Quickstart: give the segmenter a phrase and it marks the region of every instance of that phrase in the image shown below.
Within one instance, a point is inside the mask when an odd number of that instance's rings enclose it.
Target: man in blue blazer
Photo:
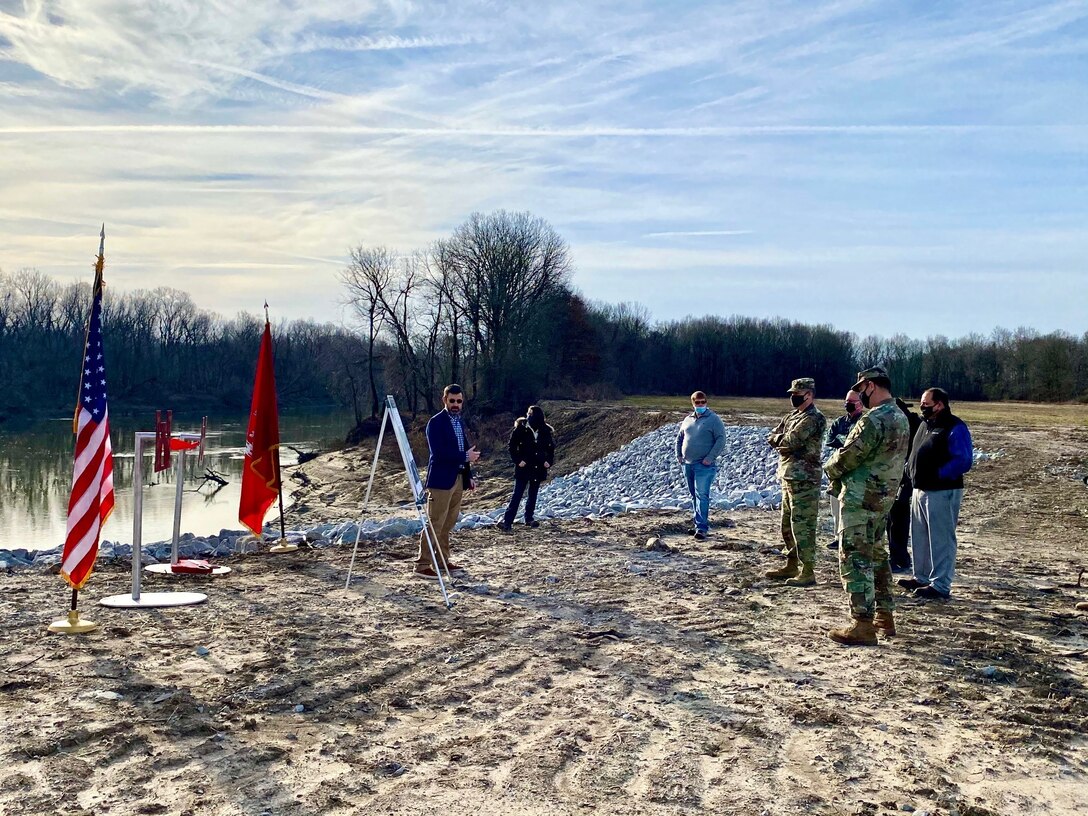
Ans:
[[[429,420],[425,429],[429,451],[426,486],[428,494],[427,513],[436,535],[438,545],[447,568],[452,571],[461,568],[450,561],[450,533],[458,519],[463,490],[475,486],[471,473],[471,465],[479,459],[480,454],[475,445],[468,446],[466,433],[462,420],[464,401],[463,389],[456,383],[445,387],[443,394],[444,409]],[[434,578],[437,574],[428,549],[425,533],[421,535],[414,571],[417,575]]]

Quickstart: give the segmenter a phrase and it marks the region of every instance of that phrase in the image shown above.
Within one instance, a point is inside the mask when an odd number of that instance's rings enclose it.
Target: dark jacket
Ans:
[[[914,489],[928,491],[962,489],[964,485],[963,476],[972,467],[973,449],[970,432],[965,423],[946,409],[940,414],[920,424],[913,441],[913,446],[908,461],[908,470]]]
[[[837,418],[831,425],[827,433],[826,445],[831,448],[841,448],[853,427],[863,414],[859,411],[855,416],[844,414]]]
[[[452,489],[459,477],[466,483],[471,477],[470,467],[466,460],[466,453],[459,448],[457,439],[449,413],[443,410],[429,420],[426,427],[426,435],[429,451],[426,487],[445,490]],[[461,421],[465,436],[465,451],[471,446],[463,416]]]
[[[516,420],[509,441],[509,450],[511,458],[515,465],[515,478],[538,482],[546,480],[548,475],[548,469],[544,467],[544,463],[554,464],[555,449],[553,428],[546,424],[535,436],[526,419],[523,417]],[[517,465],[522,461],[526,462],[525,468]]]
[[[920,415],[912,410],[906,402],[899,398],[896,398],[895,402],[907,417],[910,431],[910,442],[908,448],[908,463],[910,451],[913,449],[913,442],[919,427],[923,421]]]
[[[900,398],[896,398],[895,402],[900,409],[907,417],[910,431],[907,458],[904,463],[904,473],[897,497],[897,501],[908,501],[913,490],[913,486],[910,474],[910,456],[918,428],[924,422],[919,414],[911,410],[908,404]]]

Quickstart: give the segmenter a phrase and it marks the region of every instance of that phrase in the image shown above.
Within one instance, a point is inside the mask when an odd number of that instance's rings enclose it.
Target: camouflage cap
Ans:
[[[815,389],[815,382],[813,378],[799,378],[793,380],[790,388],[787,393],[793,393]]]
[[[888,374],[885,368],[881,366],[873,366],[857,373],[858,380],[854,385],[851,390],[857,391],[864,382],[880,377],[890,379]]]

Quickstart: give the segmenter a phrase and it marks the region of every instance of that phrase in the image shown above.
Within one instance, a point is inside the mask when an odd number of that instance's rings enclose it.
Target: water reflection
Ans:
[[[72,474],[74,438],[70,419],[43,421],[18,430],[0,427],[0,548],[50,549],[63,544]],[[209,419],[209,433],[204,465],[199,467],[195,453],[186,455],[181,531],[203,535],[218,533],[220,529],[242,529],[237,519],[245,428],[244,416]],[[106,540],[132,542],[134,431],[153,429],[153,416],[146,419],[129,417],[111,418],[116,506],[101,535]],[[143,541],[147,543],[168,539],[172,534],[175,491],[175,468],[154,475],[152,454],[145,447]],[[350,415],[337,412],[286,413],[279,418],[283,445],[327,449],[340,443],[353,422]],[[211,484],[196,493],[205,469],[215,470],[230,481],[216,492]],[[175,414],[173,430],[199,432],[201,417]],[[283,466],[295,463],[298,455],[285,447],[280,455]]]

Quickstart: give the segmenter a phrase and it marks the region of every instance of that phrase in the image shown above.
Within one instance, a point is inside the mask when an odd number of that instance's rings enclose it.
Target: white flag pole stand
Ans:
[[[133,473],[134,495],[134,510],[132,554],[132,590],[130,595],[117,595],[104,598],[100,601],[100,605],[116,608],[152,608],[191,605],[201,603],[208,599],[204,593],[184,592],[163,592],[141,593],[141,580],[142,510],[143,501],[142,462],[144,442],[156,440],[156,432],[135,432],[135,452]]]
[[[447,609],[453,608],[446,586],[447,581],[452,582],[445,560],[437,543],[437,536],[426,510],[426,496],[394,399],[393,395],[387,395],[385,408],[362,510],[365,511],[369,503],[379,457],[387,423],[391,423],[397,439],[406,473],[413,491],[417,514],[422,526],[422,536],[426,542],[433,566],[438,579],[441,593]],[[355,542],[344,589],[349,589],[361,536],[362,516],[359,518]]]

